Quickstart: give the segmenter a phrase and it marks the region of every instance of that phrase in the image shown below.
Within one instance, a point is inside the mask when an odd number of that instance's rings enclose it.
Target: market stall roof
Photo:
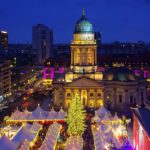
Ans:
[[[3,150],[16,150],[18,148],[19,144],[12,141],[5,135],[3,135],[0,139],[0,149]]]
[[[59,112],[57,113],[57,117],[55,118],[60,119],[64,119],[66,115],[66,112],[61,108]]]
[[[39,123],[35,122],[34,124],[33,122],[32,128],[31,126],[30,131],[35,132],[37,132],[41,127],[41,125]]]
[[[48,114],[48,112],[44,110],[38,105],[38,106],[32,113],[33,116],[37,118],[38,117],[41,112],[43,116],[49,115]]]
[[[96,111],[100,118],[102,118],[106,115],[104,114],[108,114],[108,112],[104,106],[101,107]]]
[[[79,136],[74,136],[76,137],[72,136],[68,138],[66,144],[66,150],[82,150],[83,148],[83,138]]]
[[[22,143],[19,149],[20,150],[29,150],[30,144],[30,140],[29,142],[26,138]]]
[[[26,138],[28,141],[32,141],[34,139],[35,135],[30,132],[25,126],[23,126],[12,139],[13,141],[20,142],[24,141]]]
[[[55,146],[57,141],[57,137],[58,138],[61,127],[61,125],[56,122],[54,122],[49,128],[46,135],[43,143],[41,147],[41,150],[53,149]]]

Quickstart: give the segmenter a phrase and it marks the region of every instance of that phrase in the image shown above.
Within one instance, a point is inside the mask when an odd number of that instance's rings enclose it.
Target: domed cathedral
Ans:
[[[93,30],[93,26],[92,25],[86,17],[84,9],[83,10],[82,15],[80,19],[76,23],[74,32],[73,39],[71,43],[71,72],[68,72],[66,75],[66,82],[72,82],[72,80],[80,77],[84,75],[85,76],[95,80],[102,80],[102,73],[97,71],[97,46],[95,38],[95,34]]]
[[[141,79],[137,78],[129,69],[125,68],[110,68],[102,72],[98,71],[97,56],[97,46],[94,34],[93,26],[86,17],[84,9],[81,17],[76,23],[72,41],[71,44],[71,63],[70,70],[63,73],[64,74],[55,73],[52,86],[53,90],[53,102],[55,106],[62,106],[66,109],[68,109],[72,101],[74,93],[79,93],[81,100],[85,107],[97,109],[103,105],[105,105],[108,109],[116,111],[122,111],[129,110],[130,106],[137,105],[141,105],[145,101],[146,97],[146,87],[145,82]]]

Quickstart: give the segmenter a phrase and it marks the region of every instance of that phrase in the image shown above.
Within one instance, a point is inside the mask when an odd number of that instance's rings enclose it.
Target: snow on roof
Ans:
[[[20,145],[12,141],[5,135],[3,135],[0,139],[0,149],[3,150],[16,150],[18,147]]]

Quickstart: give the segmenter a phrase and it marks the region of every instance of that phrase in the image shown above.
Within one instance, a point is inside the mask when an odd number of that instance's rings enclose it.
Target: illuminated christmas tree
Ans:
[[[80,98],[78,94],[77,93],[75,94],[69,109],[68,112],[67,119],[68,129],[68,133],[73,136],[77,136],[77,135],[81,136],[85,130],[86,125],[85,124],[85,113],[86,113],[84,109],[83,105]]]

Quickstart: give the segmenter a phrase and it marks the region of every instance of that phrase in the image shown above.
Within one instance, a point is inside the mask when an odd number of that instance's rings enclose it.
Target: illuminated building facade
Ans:
[[[71,72],[66,73],[66,77],[65,78],[66,82],[72,82],[72,80],[80,77],[84,74],[86,76],[92,79],[99,80],[103,79],[102,78],[102,73],[97,71],[97,44],[95,38],[95,33],[94,33],[92,24],[89,22],[85,15],[84,9],[83,12],[82,16],[76,24],[74,33],[73,37],[73,41],[71,43]]]
[[[146,97],[146,93],[145,82],[141,79],[137,78],[129,69],[125,68],[110,68],[103,72],[99,71],[97,61],[97,43],[95,38],[92,24],[88,20],[85,15],[84,10],[80,20],[76,24],[72,42],[71,43],[71,63],[70,70],[63,73],[54,73],[53,84],[52,82],[53,94],[53,101],[54,105],[59,106],[63,106],[67,109],[70,105],[72,100],[73,95],[77,92],[80,96],[83,103],[85,107],[96,108],[100,107],[100,106],[104,105],[111,110],[116,110],[114,111],[120,110],[124,112],[126,110],[128,111],[130,107],[137,104],[140,105],[141,101],[145,101]]]
[[[2,95],[3,97],[7,97],[11,95],[11,63],[8,59],[7,61],[4,61],[0,62],[0,96]]]
[[[5,31],[0,31],[0,44],[4,49],[8,49],[8,33]]]
[[[144,108],[140,107],[142,108],[136,108],[132,109],[133,113],[133,143],[134,149],[139,150],[149,150],[150,148],[150,123],[149,119],[150,113],[150,109],[148,108]]]

